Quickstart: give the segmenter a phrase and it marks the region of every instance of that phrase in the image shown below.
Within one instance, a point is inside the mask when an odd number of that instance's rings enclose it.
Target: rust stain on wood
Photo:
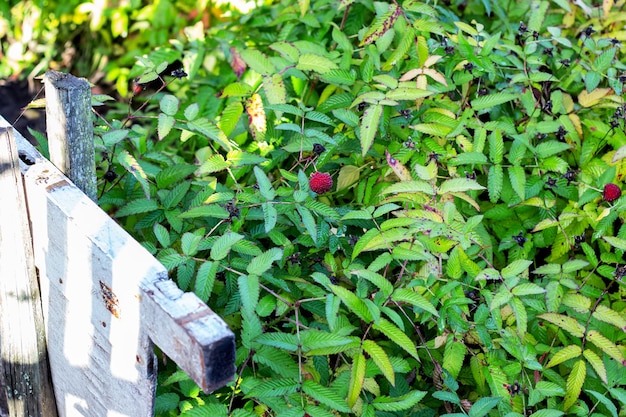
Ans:
[[[177,323],[183,326],[189,323],[202,318],[209,315],[214,314],[211,310],[207,308],[208,309],[203,309],[199,311],[191,313],[177,319],[176,320]]]
[[[110,287],[100,280],[99,279],[99,283],[101,290],[101,295],[107,310],[109,310],[113,316],[119,319],[120,318],[120,314],[119,301],[117,297],[113,292]]]
[[[64,180],[59,181],[47,186],[46,189],[49,192],[53,191],[58,188],[66,186],[69,186],[70,184],[67,180],[63,179]]]

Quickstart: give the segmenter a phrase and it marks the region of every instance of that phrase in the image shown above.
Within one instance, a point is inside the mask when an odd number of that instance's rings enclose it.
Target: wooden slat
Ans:
[[[48,370],[43,317],[35,267],[23,185],[19,164],[19,159],[12,128],[0,128],[0,193],[2,200],[0,207],[0,345],[3,375],[1,379],[5,386],[0,395],[8,395],[0,403],[0,408],[8,407],[9,415],[13,417],[30,416],[56,416],[56,407]],[[0,414],[6,415],[7,410],[0,410]]]
[[[78,78],[72,75],[51,70],[46,72],[44,79],[46,102],[46,122],[51,162],[64,173],[86,194],[95,202],[97,195],[91,99],[91,88],[89,82],[83,78]]]
[[[234,336],[222,320],[193,294],[181,292],[169,279],[163,266],[94,203],[25,141],[20,139],[17,146],[34,164],[22,166],[35,248],[35,262],[39,270],[52,372],[60,416],[152,416],[156,370],[152,341],[196,381],[206,393],[231,380],[234,374]]]

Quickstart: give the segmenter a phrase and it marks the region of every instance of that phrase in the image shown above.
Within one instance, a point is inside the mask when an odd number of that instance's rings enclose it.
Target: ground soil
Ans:
[[[28,131],[29,127],[44,134],[46,130],[45,117],[45,109],[33,109],[23,110],[29,103],[36,98],[43,98],[43,84],[38,80],[34,80],[30,82],[27,80],[0,80],[0,115],[10,123],[24,136],[33,143],[34,139]]]

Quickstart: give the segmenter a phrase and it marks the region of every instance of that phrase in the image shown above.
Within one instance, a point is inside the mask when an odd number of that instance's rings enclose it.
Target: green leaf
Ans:
[[[516,296],[520,296],[545,293],[547,291],[539,285],[532,283],[523,283],[518,285],[512,289],[512,293]]]
[[[102,136],[102,140],[106,148],[111,148],[118,143],[125,139],[128,135],[130,131],[126,129],[114,129],[116,130],[111,130],[103,135]],[[45,140],[46,137],[42,135]],[[36,139],[39,141],[39,138]]]
[[[159,103],[161,111],[167,115],[174,116],[178,110],[180,103],[179,99],[174,96],[170,94],[165,94],[162,98]]]
[[[553,313],[545,313],[537,316],[537,317],[547,321],[556,325],[560,328],[568,332],[575,337],[582,338],[585,332],[585,327],[575,319],[561,314]]]
[[[398,288],[393,292],[392,296],[392,300],[396,302],[402,303],[403,302],[408,303],[419,309],[426,311],[438,317],[439,315],[437,310],[425,297],[410,289],[402,288]]]
[[[371,147],[378,130],[380,119],[382,115],[383,106],[380,104],[376,104],[368,107],[364,110],[360,126],[360,139],[362,156],[365,156]]]
[[[162,200],[163,207],[166,209],[170,209],[177,206],[183,199],[187,194],[191,185],[190,181],[184,181],[175,186],[170,192],[168,192]]]
[[[201,117],[187,122],[189,130],[197,132],[218,143],[223,149],[230,152],[233,148],[231,144],[226,136],[215,124],[211,122],[205,117]]]
[[[147,199],[151,198],[150,197],[150,186],[148,182],[147,176],[143,169],[139,164],[135,158],[126,150],[121,150],[117,155],[118,162],[138,181],[142,188]]]
[[[497,129],[491,133],[488,138],[489,148],[489,156],[491,161],[495,164],[501,164],[503,159],[504,151],[504,144],[501,129]]]
[[[508,93],[496,93],[479,97],[471,101],[471,107],[476,111],[488,109],[496,106],[502,104],[509,102],[518,98],[518,94]]]
[[[171,116],[164,113],[159,113],[157,129],[158,137],[161,140],[167,136],[170,132],[175,123],[175,119]]]
[[[581,359],[575,363],[567,379],[566,386],[566,394],[564,398],[563,408],[565,412],[578,400],[586,375],[586,368],[585,361]]]
[[[202,301],[207,302],[212,292],[215,280],[219,265],[219,262],[204,261],[198,269],[195,282],[194,292]]]
[[[567,143],[556,141],[552,141],[542,142],[537,145],[535,149],[535,152],[538,157],[543,159],[553,155],[555,155],[565,151],[572,147]]]
[[[272,186],[271,182],[263,170],[257,166],[253,168],[255,176],[257,180],[257,185],[259,186],[259,190],[261,194],[266,200],[271,201],[275,198],[276,194]]]
[[[319,74],[325,74],[330,71],[338,68],[337,64],[332,61],[326,57],[318,55],[311,53],[305,53],[300,56],[296,68],[302,71],[313,71]]]
[[[373,323],[373,328],[381,332],[391,340],[416,359],[418,359],[417,351],[413,342],[403,331],[393,324],[385,319],[381,318],[378,323]]]
[[[302,219],[304,225],[307,231],[311,237],[314,243],[317,244],[317,226],[314,218],[310,211],[305,207],[297,204],[296,208]]]
[[[183,219],[188,218],[211,218],[226,219],[230,217],[230,215],[227,210],[220,206],[216,204],[209,204],[196,207],[193,207],[186,211],[178,215],[178,217]]]
[[[626,330],[626,317],[623,313],[619,313],[616,311],[604,305],[598,304],[593,314],[593,317],[599,320],[613,325],[622,331]]]
[[[181,249],[183,253],[188,256],[194,256],[198,251],[199,244],[203,237],[192,233],[186,232],[181,238]]]
[[[407,181],[403,181],[395,183],[387,187],[381,191],[381,194],[400,193],[424,193],[430,195],[435,195],[435,191],[432,185],[426,181],[420,180],[411,180]]]
[[[349,407],[353,407],[357,400],[363,388],[364,381],[365,377],[366,365],[366,361],[365,357],[362,353],[358,353],[353,356],[351,368],[351,372],[350,381],[348,387],[347,403]]]
[[[604,395],[596,391],[592,390],[585,390],[586,393],[590,394],[594,397],[601,403],[603,404],[610,413],[612,417],[618,417],[618,411],[614,403],[608,398]]]
[[[390,397],[383,395],[377,396],[372,402],[372,404],[376,410],[391,412],[407,410],[412,407],[424,398],[428,392],[425,391],[409,391],[411,392],[398,397]]]
[[[247,310],[247,314],[254,315],[255,313],[259,298],[260,293],[259,276],[251,274],[247,276],[241,274],[238,278],[238,282],[239,292],[243,308]]]
[[[357,315],[360,319],[368,323],[372,322],[373,318],[365,302],[358,297],[352,292],[342,287],[335,285],[331,285],[332,291],[337,295],[350,311]]]
[[[458,155],[448,161],[450,165],[454,166],[463,165],[480,165],[488,163],[488,160],[486,155],[482,153],[478,152],[466,152]]]
[[[625,364],[625,360],[621,350],[618,346],[606,337],[596,330],[590,330],[587,334],[587,340],[593,344],[616,361],[618,363],[623,365]]]
[[[265,93],[267,100],[268,104],[277,104],[286,103],[287,99],[287,93],[284,82],[283,77],[279,74],[274,74],[270,76],[263,76],[263,89]]]
[[[165,227],[158,223],[155,223],[153,227],[153,231],[160,245],[164,248],[165,248],[169,247],[171,242],[168,230]]]
[[[360,269],[350,271],[350,273],[357,276],[365,279],[378,287],[381,291],[383,296],[387,297],[391,294],[393,290],[393,286],[388,279],[377,273],[369,270]]]
[[[439,186],[438,191],[439,194],[443,194],[453,192],[462,192],[472,190],[482,190],[486,188],[474,180],[466,178],[454,178],[445,181]]]
[[[481,398],[474,403],[469,411],[469,417],[482,417],[487,415],[491,409],[498,405],[502,399],[499,397],[485,397]]]
[[[122,217],[126,216],[154,211],[158,209],[157,203],[155,200],[141,199],[136,199],[138,200],[133,200],[128,203],[120,208],[115,214],[116,217]]]
[[[395,373],[391,362],[385,350],[381,347],[375,342],[371,340],[364,340],[363,343],[363,349],[370,357],[381,371],[385,377],[391,385],[395,386]]]
[[[157,186],[160,188],[166,188],[173,184],[177,184],[184,179],[194,172],[197,168],[197,166],[189,164],[175,164],[167,167],[162,170],[157,174],[156,179]]]
[[[240,52],[240,56],[251,69],[262,75],[270,75],[275,72],[275,68],[268,57],[260,51],[251,49],[246,49],[241,51]]]
[[[521,200],[525,200],[526,176],[524,168],[518,165],[515,165],[508,168],[508,173],[512,188]]]
[[[265,332],[256,338],[255,341],[264,345],[271,346],[279,349],[283,349],[288,351],[295,352],[297,351],[300,345],[298,338],[295,334],[291,334],[282,332]]]
[[[462,367],[466,353],[467,353],[467,347],[463,343],[451,340],[451,337],[446,343],[444,351],[443,363],[442,364],[443,369],[447,370],[454,379],[458,377]]]
[[[511,306],[513,310],[516,321],[518,333],[522,341],[525,338],[528,325],[528,315],[525,307],[522,301],[519,298],[515,297],[511,300]]]
[[[416,88],[410,87],[400,87],[391,90],[387,92],[386,97],[387,99],[396,101],[405,100],[411,100],[411,101],[422,98],[427,97],[434,94],[434,92],[423,89]]]
[[[563,411],[552,409],[544,409],[535,412],[530,415],[530,417],[559,417],[565,414]]]
[[[278,218],[278,214],[276,209],[273,204],[269,202],[264,202],[266,203],[262,203],[262,207],[264,219],[264,229],[267,234],[272,230],[273,230],[276,224]]]
[[[626,239],[610,236],[602,236],[602,239],[609,243],[609,244],[617,249],[621,250],[626,251]]]
[[[596,373],[605,384],[608,384],[607,370],[601,358],[593,351],[589,349],[585,349],[583,352],[584,357],[589,363],[593,368]]]
[[[534,262],[532,261],[521,259],[519,259],[514,261],[501,270],[501,274],[504,279],[508,279],[519,275],[527,271],[528,267]]]
[[[342,335],[337,333],[333,333],[319,330],[311,329],[300,331],[300,340],[302,349],[310,356],[317,355],[324,355],[322,352],[329,348],[336,348],[342,346],[350,347],[355,342],[355,338]]]
[[[307,379],[302,383],[302,391],[314,399],[336,411],[341,412],[348,413],[351,411],[344,399],[339,396],[332,388],[327,388],[312,380]]]
[[[200,109],[198,103],[193,103],[191,104],[185,108],[184,115],[187,120],[190,121],[197,120]]]
[[[235,243],[244,238],[244,236],[236,233],[231,232],[227,232],[218,238],[214,243],[211,249],[210,254],[211,259],[216,260],[220,260],[225,258],[228,254]]]
[[[261,275],[271,268],[272,263],[278,260],[282,259],[283,253],[283,249],[275,247],[266,251],[252,259],[248,265],[247,270],[248,273],[251,274]]]
[[[501,165],[493,165],[489,168],[488,181],[488,190],[490,201],[495,204],[500,198],[502,192],[503,184],[503,171]]]

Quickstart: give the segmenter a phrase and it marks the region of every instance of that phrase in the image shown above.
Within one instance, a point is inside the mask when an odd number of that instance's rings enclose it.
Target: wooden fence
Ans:
[[[223,321],[192,293],[184,293],[169,279],[165,268],[136,241],[94,203],[95,189],[89,182],[90,171],[82,170],[78,176],[87,194],[82,191],[63,173],[35,149],[0,116],[0,345],[4,372],[0,372],[0,387],[5,384],[7,396],[0,395],[0,416],[122,416],[135,417],[152,416],[157,374],[153,342],[206,392],[219,388],[234,378],[235,337]],[[76,98],[74,89],[84,95],[86,81],[58,73],[48,73],[46,79],[49,140],[73,141],[73,135],[90,135],[90,124],[80,120],[89,104]],[[81,163],[63,153],[73,149],[82,154],[94,151],[69,142],[49,146],[68,163],[64,167],[71,172]],[[53,396],[48,382],[50,377],[54,391]]]

